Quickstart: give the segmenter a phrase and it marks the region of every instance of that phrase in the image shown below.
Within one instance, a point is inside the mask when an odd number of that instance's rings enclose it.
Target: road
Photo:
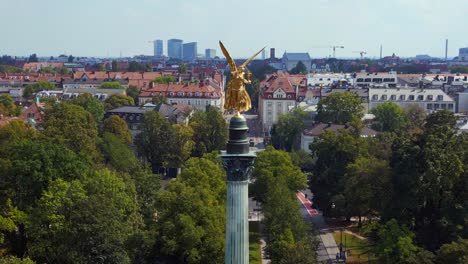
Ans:
[[[313,194],[308,190],[304,190],[304,191],[296,193],[298,200],[303,206],[301,206],[301,212],[303,216],[306,224],[314,225],[315,229],[319,231],[319,235],[317,236],[319,240],[319,244],[317,250],[317,260],[320,262],[325,261],[329,261],[331,264],[336,258],[336,254],[339,253],[339,249],[333,237],[332,232],[327,229],[327,226],[324,218],[320,212],[312,207],[313,203],[311,201]],[[307,194],[307,199],[305,195],[305,194]]]
[[[263,138],[261,124],[258,119],[258,115],[250,114],[244,114],[245,117],[247,121],[247,124],[249,128],[249,139],[253,139],[255,143],[254,149],[255,148],[258,150],[266,149],[263,142]]]

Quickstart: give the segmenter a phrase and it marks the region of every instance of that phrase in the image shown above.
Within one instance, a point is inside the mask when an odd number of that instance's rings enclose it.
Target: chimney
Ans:
[[[275,59],[275,48],[270,48],[270,59]]]
[[[446,39],[445,54],[445,60],[447,63],[448,49],[448,39]]]

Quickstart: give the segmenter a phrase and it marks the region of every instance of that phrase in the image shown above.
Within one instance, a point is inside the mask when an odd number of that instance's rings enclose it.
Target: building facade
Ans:
[[[300,60],[305,66],[308,72],[309,71],[311,70],[311,63],[312,61],[310,57],[309,53],[286,53],[286,52],[283,54],[282,61],[285,70],[289,71],[295,67]]]
[[[214,49],[205,49],[205,58],[210,59],[214,59],[216,56],[216,50]]]
[[[397,75],[397,73],[392,71],[393,72],[383,72],[369,73],[363,72],[357,73],[355,78],[355,82],[354,82],[356,87],[368,87],[373,86],[392,87],[396,87],[398,82]]]
[[[464,48],[460,48],[459,51],[459,60],[464,62],[468,62],[468,47]]]
[[[447,110],[455,112],[455,101],[443,91],[439,89],[427,89],[405,88],[369,88],[369,110],[384,102],[393,102],[403,108],[407,107],[408,105],[415,104],[429,112],[433,112],[439,110]]]
[[[188,105],[199,111],[205,111],[207,106],[213,106],[222,109],[223,107],[223,92],[220,85],[211,80],[208,79],[201,81],[198,84],[188,83],[153,84],[152,88],[142,91],[139,96],[139,104],[142,105],[146,103],[151,102],[153,97],[160,96],[167,98],[167,103],[172,104],[181,104]]]
[[[154,40],[153,44],[154,46],[154,56],[157,57],[161,57],[163,54],[163,40]]]
[[[287,113],[290,109],[296,105],[296,99],[299,88],[306,85],[306,78],[302,75],[291,75],[287,73],[280,72],[267,76],[265,80],[260,84],[260,88],[258,110],[258,114],[262,121],[263,128],[265,132],[270,130],[273,124],[277,122],[280,115]]]
[[[183,40],[177,39],[171,39],[167,41],[168,51],[168,57],[171,58],[178,59],[182,59],[183,53],[183,47],[182,49],[183,44]]]
[[[189,42],[191,43],[187,43],[183,44],[183,50],[182,54],[183,60],[190,61],[192,61],[196,59],[198,50],[197,49],[197,42]]]

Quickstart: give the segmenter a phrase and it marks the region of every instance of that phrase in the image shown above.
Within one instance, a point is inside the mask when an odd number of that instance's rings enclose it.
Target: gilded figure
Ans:
[[[219,41],[220,47],[228,62],[230,67],[231,79],[228,85],[228,90],[226,94],[226,99],[224,105],[225,110],[229,111],[235,108],[237,116],[242,112],[248,111],[251,107],[251,101],[250,97],[245,88],[245,85],[251,83],[251,72],[245,72],[246,67],[258,54],[264,50],[264,48],[256,53],[241,65],[237,67],[234,61],[221,41]]]

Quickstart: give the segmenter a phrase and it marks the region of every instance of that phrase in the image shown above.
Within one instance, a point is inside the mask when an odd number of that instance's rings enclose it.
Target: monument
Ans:
[[[256,156],[254,152],[249,151],[248,130],[246,119],[240,112],[248,111],[251,107],[251,100],[245,88],[245,84],[250,84],[250,73],[245,73],[245,68],[249,62],[255,58],[263,49],[255,54],[240,66],[238,68],[221,41],[220,42],[220,47],[230,66],[231,79],[228,85],[228,89],[224,106],[225,110],[230,111],[234,109],[236,113],[231,119],[229,125],[229,139],[227,144],[226,151],[222,151],[221,156],[223,161],[223,165],[227,173],[227,193],[226,224],[226,237],[225,264],[249,264],[248,213],[248,188],[249,178],[252,172],[254,159]]]

